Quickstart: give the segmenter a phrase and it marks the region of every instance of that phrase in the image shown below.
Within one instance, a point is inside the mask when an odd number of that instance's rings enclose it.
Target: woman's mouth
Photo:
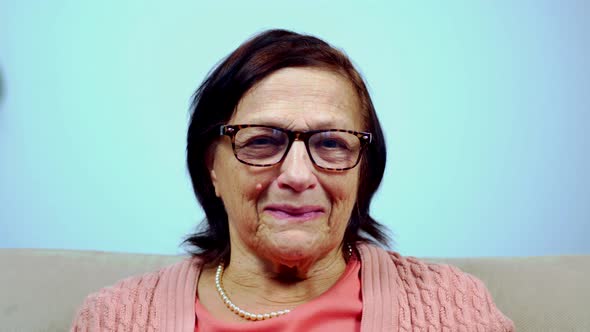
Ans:
[[[285,205],[269,205],[263,210],[275,218],[280,220],[297,221],[302,222],[312,220],[324,214],[324,209],[319,206],[305,205],[301,206]]]

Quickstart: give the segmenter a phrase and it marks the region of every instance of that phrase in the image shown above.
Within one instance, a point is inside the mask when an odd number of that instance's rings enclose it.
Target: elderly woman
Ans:
[[[192,249],[192,258],[154,273],[128,279],[88,297],[74,321],[73,331],[494,331],[513,331],[513,323],[497,309],[481,281],[450,266],[427,263],[382,249],[387,243],[383,227],[369,215],[370,202],[382,178],[385,165],[385,144],[381,128],[367,89],[361,77],[344,54],[317,38],[281,30],[266,31],[241,45],[210,74],[195,94],[188,136],[188,166],[195,192],[206,214],[206,220],[200,231],[187,239]]]

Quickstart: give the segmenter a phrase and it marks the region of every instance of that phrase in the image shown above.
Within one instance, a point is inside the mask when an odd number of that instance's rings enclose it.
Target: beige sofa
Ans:
[[[77,308],[87,294],[122,278],[154,270],[182,259],[178,256],[149,255],[99,252],[29,249],[0,249],[0,265],[2,269],[0,276],[0,331],[66,331]],[[482,279],[487,285],[499,308],[514,321],[518,331],[590,331],[590,256],[548,256],[544,257],[432,259],[427,260],[450,263]]]

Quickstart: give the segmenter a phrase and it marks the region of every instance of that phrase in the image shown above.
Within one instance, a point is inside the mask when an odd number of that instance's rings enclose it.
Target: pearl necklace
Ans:
[[[243,318],[253,321],[260,320],[264,320],[281,316],[290,312],[290,309],[281,310],[263,314],[257,314],[251,313],[242,309],[233,303],[226,294],[221,281],[224,269],[223,262],[220,262],[217,268],[215,279],[215,283],[217,291],[225,304],[233,313],[238,315]]]
[[[241,317],[251,321],[259,321],[277,317],[284,315],[291,311],[287,309],[277,311],[273,311],[269,313],[259,314],[255,314],[244,310],[239,307],[232,302],[227,295],[223,287],[222,280],[221,282],[224,269],[224,264],[222,260],[216,269],[215,283],[216,289],[227,308],[231,310],[235,314]],[[352,257],[352,246],[349,244],[347,244],[348,250],[348,258]]]

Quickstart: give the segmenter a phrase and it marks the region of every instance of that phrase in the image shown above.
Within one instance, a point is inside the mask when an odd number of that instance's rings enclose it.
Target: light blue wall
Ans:
[[[404,254],[438,256],[528,255],[590,253],[590,20],[590,1],[482,1],[448,2],[334,1],[188,1],[184,2],[144,1],[0,1],[0,70],[3,90],[0,105],[0,247],[45,247],[164,253],[181,253],[178,244],[203,216],[193,196],[184,162],[185,137],[189,98],[211,67],[252,34],[267,28],[281,27],[314,34],[345,50],[366,77],[387,137],[389,158],[385,178],[373,206],[374,215],[393,230],[397,250]]]

